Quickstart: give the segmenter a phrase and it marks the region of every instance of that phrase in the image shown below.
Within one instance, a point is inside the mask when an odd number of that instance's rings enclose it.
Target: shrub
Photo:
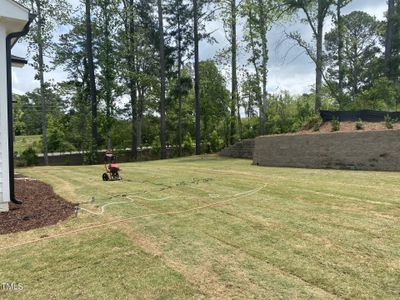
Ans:
[[[83,153],[83,164],[86,165],[90,165],[98,163],[98,154],[94,147],[92,143],[90,143],[88,148],[89,148],[88,150]]]
[[[184,137],[183,143],[183,147],[184,151],[191,155],[192,153],[193,155],[194,148],[193,141],[190,134],[186,134]]]
[[[33,166],[38,165],[38,157],[36,151],[31,147],[29,147],[29,148],[23,151],[21,155],[21,165],[28,166]]]
[[[224,142],[222,138],[221,139],[216,130],[214,130],[211,134],[209,140],[210,145],[211,149],[212,152],[216,152],[220,151],[223,147],[224,146]]]
[[[358,119],[356,123],[356,129],[358,130],[362,130],[364,129],[364,125],[362,120],[360,119]]]
[[[158,155],[156,156],[160,155],[161,147],[160,141],[159,138],[155,138],[152,143],[151,146],[151,153],[154,155]]]
[[[305,129],[307,130],[311,129],[314,131],[319,131],[321,126],[323,122],[320,116],[318,115],[314,115],[308,118],[307,119]]]
[[[83,157],[83,164],[86,165],[91,165],[96,164],[98,160],[97,158],[97,154],[94,150],[90,149],[90,150],[84,152]]]
[[[331,122],[332,127],[332,131],[335,132],[340,130],[340,122],[338,118],[333,118]]]
[[[384,119],[385,125],[387,129],[393,129],[395,120],[394,120],[388,115],[386,115]]]

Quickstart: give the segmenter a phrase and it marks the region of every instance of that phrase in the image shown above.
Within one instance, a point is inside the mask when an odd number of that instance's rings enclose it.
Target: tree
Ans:
[[[200,93],[200,84],[199,61],[199,39],[200,41],[199,34],[199,11],[198,0],[193,0],[193,20],[194,42],[194,74],[195,104],[195,141],[196,145],[195,152],[196,156],[201,154],[201,131],[200,124],[201,116]]]
[[[243,5],[242,14],[246,21],[245,25],[244,38],[247,52],[250,53],[249,63],[253,66],[255,74],[252,79],[258,81],[259,86],[261,86],[261,92],[257,101],[258,102],[259,120],[259,134],[263,135],[266,134],[267,124],[267,116],[268,106],[267,99],[268,95],[267,91],[268,63],[269,58],[268,43],[268,33],[274,23],[283,17],[287,12],[282,7],[282,1],[278,0],[271,1],[259,0],[245,0]]]
[[[178,99],[178,153],[180,157],[182,155],[183,133],[182,99],[184,91],[183,87],[182,72],[184,57],[188,54],[189,46],[191,46],[193,39],[191,35],[193,29],[190,22],[191,12],[188,3],[183,0],[170,0],[167,5],[166,10],[169,18],[167,18],[169,35],[175,41],[176,63],[177,69],[176,92],[176,96]]]
[[[182,156],[183,130],[182,99],[184,91],[183,92],[182,68],[186,57],[189,56],[189,48],[192,44],[193,40],[193,28],[190,21],[192,16],[188,1],[180,0],[169,0],[166,6],[167,20],[168,25],[167,27],[168,35],[174,44],[173,49],[173,54],[176,61],[176,87],[174,95],[178,100],[178,155]]]
[[[66,23],[68,19],[70,7],[65,0],[23,0],[22,3],[30,6],[33,12],[35,12],[37,16],[28,36],[29,45],[30,51],[34,53],[33,58],[33,66],[37,72],[35,77],[40,83],[41,105],[42,136],[43,144],[44,163],[48,166],[47,128],[46,123],[46,84],[44,74],[48,68],[44,59],[45,55],[50,55],[51,53],[53,41],[52,40],[53,32],[57,25]]]
[[[388,0],[387,24],[386,30],[385,45],[384,67],[384,73],[386,77],[390,78],[391,72],[391,62],[393,53],[393,41],[394,25],[393,27],[395,12],[395,0]]]
[[[136,68],[137,70],[136,61],[137,51],[136,40],[137,36],[136,31],[136,19],[137,17],[135,9],[135,4],[133,0],[122,0],[123,8],[120,13],[123,25],[123,30],[120,31],[122,57],[126,60],[121,66],[123,76],[127,83],[129,92],[131,115],[132,119],[131,124],[132,131],[131,140],[131,149],[132,157],[136,160],[138,157],[137,147],[138,149],[137,128],[137,110],[138,106],[137,95],[137,75]]]
[[[106,146],[108,149],[112,149],[111,132],[113,122],[113,118],[115,111],[115,102],[117,97],[116,76],[115,64],[116,62],[116,52],[114,46],[115,42],[114,38],[116,33],[116,26],[117,28],[116,19],[112,17],[115,15],[117,9],[116,4],[111,0],[98,0],[97,5],[98,9],[97,14],[97,24],[98,28],[97,32],[98,44],[98,61],[100,72],[99,76],[100,98],[104,101],[105,107],[105,122],[104,127],[106,134]]]
[[[200,82],[200,97],[202,105],[201,108],[202,123],[203,127],[202,130],[205,141],[209,141],[211,133],[216,130],[219,124],[225,120],[230,119],[229,114],[231,103],[229,99],[229,93],[226,88],[226,83],[224,78],[219,71],[214,61],[210,60],[200,62],[199,68],[201,81]]]
[[[225,30],[226,34],[229,44],[229,49],[231,61],[231,95],[230,116],[231,114],[230,123],[230,144],[234,144],[236,140],[237,128],[239,129],[239,137],[240,135],[240,108],[238,87],[237,68],[237,50],[238,46],[237,37],[237,25],[238,5],[236,0],[219,0],[219,4],[221,9],[221,13],[224,23]]]
[[[59,91],[65,100],[70,106],[71,119],[74,129],[67,133],[70,136],[75,136],[70,140],[78,150],[85,151],[89,150],[93,154],[95,154],[97,133],[97,122],[92,123],[94,118],[87,118],[93,113],[92,82],[89,75],[89,56],[87,50],[87,30],[86,15],[71,18],[70,23],[71,27],[69,31],[59,36],[59,41],[55,48],[55,56],[53,62],[56,66],[61,66],[67,74],[67,80],[59,84]],[[96,108],[95,111],[95,117],[97,120],[97,103],[94,103]],[[93,135],[93,127],[95,128],[96,135]],[[93,162],[95,162],[93,155]]]
[[[184,137],[192,132],[194,133],[194,112],[193,81],[191,76],[189,66],[183,65],[179,84],[175,75],[170,79],[167,101],[167,121],[167,131],[178,133],[174,135],[169,135],[169,143],[175,145],[180,144],[179,129],[181,125]],[[177,152],[178,156],[182,155],[184,150],[183,143],[184,138],[182,138],[182,146],[180,150],[178,145]],[[182,151],[181,155],[180,151]]]
[[[324,22],[331,6],[334,2],[334,0],[320,0],[316,1],[312,0],[285,0],[288,7],[294,10],[301,10],[305,15],[305,20],[309,25],[312,31],[316,44],[314,48],[305,41],[298,32],[290,33],[289,37],[293,39],[299,46],[303,48],[316,65],[316,89],[315,112],[319,113],[322,101],[322,95],[321,93],[324,68],[323,49],[323,32]]]
[[[98,145],[98,139],[97,116],[97,96],[95,76],[95,71],[93,53],[93,46],[91,14],[91,0],[85,0],[85,21],[86,45],[87,61],[87,65],[89,77],[89,89],[91,105],[92,124],[92,151],[96,152]]]
[[[344,101],[343,96],[343,83],[344,77],[343,54],[343,32],[342,9],[352,1],[353,0],[337,0],[336,3],[336,23],[338,39],[337,63],[338,67],[338,87],[339,91],[337,99],[339,104],[340,103]]]
[[[194,78],[195,100],[195,141],[196,145],[195,152],[196,156],[201,154],[201,113],[200,90],[200,83],[199,60],[199,43],[202,38],[206,38],[210,36],[205,32],[205,28],[204,21],[210,21],[213,17],[213,13],[204,12],[204,8],[213,0],[193,0],[192,12],[193,22],[193,33],[194,55]]]
[[[242,96],[242,100],[244,101],[244,105],[245,111],[247,118],[255,117],[257,114],[258,103],[261,98],[261,93],[260,84],[259,80],[255,74],[251,74],[246,71],[244,80],[242,84],[241,92]]]
[[[390,9],[393,9],[394,9],[391,15],[390,21],[382,22],[382,29],[380,32],[385,50],[385,59],[384,64],[389,67],[389,70],[386,66],[386,74],[384,68],[384,73],[386,77],[393,81],[393,83],[397,85],[399,83],[400,75],[400,31],[394,29],[400,27],[400,0],[395,0],[393,8],[392,7],[392,3]],[[390,32],[390,27],[394,28],[392,34]],[[389,10],[387,13],[387,17],[389,17]]]
[[[165,108],[165,91],[166,87],[165,68],[165,53],[164,36],[163,17],[163,13],[162,0],[157,0],[158,13],[159,29],[159,33],[160,45],[159,43],[160,51],[159,55],[160,59],[160,141],[161,147],[160,158],[165,160],[166,156],[166,131]]]
[[[344,67],[340,76],[337,65],[339,46],[339,31],[337,27],[328,32],[325,37],[325,44],[327,51],[327,59],[328,65],[327,75],[329,79],[336,80],[341,76],[343,80],[342,87],[344,92],[349,92],[354,101],[360,90],[371,86],[374,79],[379,76],[378,61],[377,57],[380,51],[377,42],[379,38],[378,30],[379,24],[375,18],[363,12],[355,11],[343,17],[342,24],[341,37],[343,41],[343,53],[341,58]],[[339,104],[341,108],[346,108],[346,103],[342,100]]]
[[[121,66],[121,71],[125,69],[135,80],[137,88],[137,103],[135,128],[136,138],[136,143],[137,147],[141,147],[143,140],[143,136],[142,132],[145,112],[149,109],[153,109],[155,111],[159,111],[159,107],[154,106],[153,103],[158,103],[159,93],[157,92],[159,83],[159,37],[157,20],[153,13],[154,5],[153,1],[143,0],[139,0],[135,2],[135,21],[136,23],[134,37],[135,65],[135,69],[126,70],[127,63]]]

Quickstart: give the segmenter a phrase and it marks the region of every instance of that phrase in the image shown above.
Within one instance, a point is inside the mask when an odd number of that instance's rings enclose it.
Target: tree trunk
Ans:
[[[160,142],[161,146],[160,159],[166,159],[166,131],[165,108],[165,67],[164,44],[164,36],[163,21],[162,0],[157,0],[158,8],[158,14],[159,28],[160,50]]]
[[[343,66],[343,50],[344,46],[343,37],[343,25],[341,13],[342,4],[342,0],[338,0],[337,7],[337,17],[338,39],[338,86],[339,90],[338,99],[339,106],[342,107],[343,103],[343,97],[344,93],[343,88],[344,73]]]
[[[238,91],[237,96],[237,105],[236,109],[237,115],[237,123],[239,138],[242,139],[243,132],[242,127],[241,117],[240,112],[240,106],[241,108],[240,101],[240,95]]]
[[[178,67],[178,74],[177,78],[178,84],[178,103],[179,107],[178,116],[178,154],[180,158],[182,155],[183,130],[182,117],[182,105],[181,84],[181,76],[182,54],[182,42],[181,27],[179,15],[178,13]]]
[[[103,47],[106,49],[105,53],[104,70],[102,70],[105,78],[104,82],[104,86],[106,107],[106,122],[107,148],[112,149],[111,133],[113,110],[113,106],[112,83],[112,72],[113,64],[110,58],[111,58],[112,46],[110,38],[109,21],[110,23],[110,12],[105,11],[109,3],[105,3],[103,10],[103,14],[105,14],[104,19],[104,25],[103,29],[104,35],[104,43]]]
[[[263,33],[262,40],[263,38],[262,45],[262,65],[263,63],[262,70],[262,104],[261,102],[262,111],[261,109],[262,115],[261,114],[262,122],[262,126],[261,131],[264,136],[267,132],[267,124],[268,118],[267,114],[268,110],[267,95],[267,72],[268,52],[266,42],[264,39],[266,38],[264,34]]]
[[[194,34],[194,66],[195,78],[194,82],[195,94],[195,130],[196,152],[195,150],[196,155],[201,155],[201,133],[200,122],[201,118],[200,95],[200,85],[199,62],[199,44],[198,21],[198,4],[197,0],[193,0],[193,20],[194,28],[193,26]]]
[[[231,112],[230,135],[230,144],[235,144],[236,125],[237,121],[236,120],[236,108],[238,104],[238,97],[237,74],[237,44],[236,21],[236,13],[237,15],[236,0],[231,0],[231,59],[232,84],[231,107]]]
[[[136,143],[138,147],[141,147],[142,143],[142,123],[144,107],[144,93],[143,89],[139,88],[138,87],[139,99],[138,108],[137,112],[136,129],[136,135],[137,143]]]
[[[43,50],[43,46],[42,29],[44,25],[41,13],[41,5],[40,0],[36,0],[37,13],[38,21],[37,31],[38,41],[38,61],[39,71],[38,69],[40,84],[41,110],[42,131],[43,147],[44,163],[47,167],[48,163],[48,154],[47,135],[47,131],[46,108],[46,94],[44,78],[44,69]]]
[[[322,0],[318,0],[318,9],[317,32],[317,36],[316,38],[317,42],[317,46],[316,69],[316,90],[315,113],[317,113],[317,115],[320,111],[322,100],[321,92],[322,86],[323,59],[322,54],[323,56],[323,50],[322,46],[323,38],[323,21],[324,21],[322,9]]]
[[[257,93],[256,97],[257,97],[258,110],[259,126],[259,135],[266,135],[266,124],[267,120],[266,116],[265,103],[267,102],[266,95],[267,97],[266,86],[267,79],[266,76],[266,70],[264,71],[262,67],[260,71],[257,64],[256,59],[256,52],[254,32],[253,27],[254,22],[255,24],[255,19],[253,15],[253,11],[250,6],[249,11],[249,27],[250,43],[253,54],[252,55],[252,63],[254,67],[256,76],[257,82],[262,84],[262,88],[261,93]],[[258,0],[258,6],[262,8],[262,1]],[[265,60],[263,59],[263,65],[266,66]],[[263,22],[263,17],[260,17],[260,21]],[[262,78],[260,78],[260,73],[262,73]],[[264,54],[262,58],[266,58]],[[264,36],[264,34],[261,35]],[[266,51],[263,52],[266,53]]]
[[[137,149],[138,148],[137,141],[136,123],[137,121],[137,109],[136,111],[137,103],[137,96],[136,87],[135,83],[133,79],[130,79],[129,83],[130,87],[131,108],[132,117],[132,121],[131,125],[132,129],[132,141],[131,150],[132,158],[136,160],[137,160],[137,154],[138,156]]]
[[[86,12],[85,14],[86,18],[86,49],[88,62],[89,80],[89,85],[91,105],[92,123],[92,147],[93,151],[97,151],[98,143],[97,115],[97,104],[96,89],[95,74],[93,58],[92,26],[91,21],[91,13],[90,0],[85,0]]]
[[[132,124],[131,123],[132,129],[132,136],[131,153],[133,159],[137,160],[138,156],[137,150],[138,146],[137,145],[136,130],[137,108],[137,91],[135,79],[133,77],[132,73],[136,71],[135,52],[135,43],[134,39],[135,29],[135,22],[133,14],[134,4],[133,0],[130,0],[129,5],[129,22],[128,20],[129,28],[129,49],[130,49],[128,57],[129,71],[130,76],[129,77],[130,99],[131,104]]]
[[[262,0],[258,0],[259,7],[260,11],[260,23],[261,31],[262,53],[262,66],[261,70],[262,74],[262,100],[260,110],[261,126],[260,131],[263,136],[267,133],[267,120],[268,122],[267,115],[268,110],[267,95],[267,77],[268,69],[267,65],[268,61],[268,56],[267,35],[267,31],[264,12],[264,4]]]
[[[385,52],[384,69],[384,73],[386,77],[390,78],[391,76],[391,62],[392,58],[393,38],[393,22],[395,6],[395,1],[393,0],[388,0],[388,4],[387,25],[385,43]]]

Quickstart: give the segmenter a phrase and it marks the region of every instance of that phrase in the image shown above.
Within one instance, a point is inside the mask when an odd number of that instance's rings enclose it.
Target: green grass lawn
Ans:
[[[400,299],[400,173],[393,173],[267,168],[252,166],[248,160],[236,160],[210,156],[204,157],[126,164],[122,164],[124,182],[101,182],[102,166],[66,167],[41,167],[18,170],[25,175],[40,179],[54,186],[56,192],[73,202],[80,202],[83,209],[79,216],[52,227],[0,237],[0,251],[1,255],[0,282],[16,282],[25,285],[22,291],[0,291],[0,299],[47,299],[51,298],[122,299],[218,298],[303,299],[359,298]]]
[[[15,139],[14,148],[14,152],[16,152],[19,154],[23,153],[22,152],[30,147],[33,147],[37,152],[41,152],[41,148],[40,144],[41,140],[41,136],[39,135],[34,135],[30,136],[16,136]]]

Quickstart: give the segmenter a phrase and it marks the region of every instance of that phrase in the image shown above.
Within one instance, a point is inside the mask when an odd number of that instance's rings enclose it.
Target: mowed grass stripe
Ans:
[[[376,298],[395,299],[400,296],[399,280],[400,262],[398,251],[400,244],[398,196],[394,187],[400,178],[400,174],[394,173],[266,168],[251,166],[250,161],[204,157],[122,165],[125,181],[116,183],[102,183],[100,176],[103,170],[101,166],[24,169],[24,174],[39,178],[43,178],[54,185],[56,191],[63,192],[77,199],[96,198],[95,204],[82,204],[95,209],[109,202],[124,200],[123,194],[132,195],[137,193],[146,198],[160,198],[172,195],[170,200],[155,202],[137,199],[131,205],[109,206],[104,216],[95,217],[84,213],[75,221],[68,221],[65,228],[60,225],[44,230],[16,235],[16,239],[37,235],[42,232],[55,233],[85,224],[147,213],[191,208],[225,199],[265,185],[265,189],[220,205],[178,215],[166,215],[137,219],[131,222],[111,225],[113,229],[119,232],[136,247],[160,260],[165,267],[183,276],[182,281],[192,286],[194,298],[205,297],[270,298]],[[107,228],[92,230],[97,234],[107,232]],[[11,237],[0,237],[0,242],[12,241]],[[46,248],[51,244],[50,240],[37,246]],[[128,288],[125,295],[132,295],[133,288]],[[146,284],[141,295],[148,295]],[[21,252],[29,251],[30,247],[22,247]],[[73,236],[59,240],[70,240]],[[76,235],[79,240],[83,233]]]

